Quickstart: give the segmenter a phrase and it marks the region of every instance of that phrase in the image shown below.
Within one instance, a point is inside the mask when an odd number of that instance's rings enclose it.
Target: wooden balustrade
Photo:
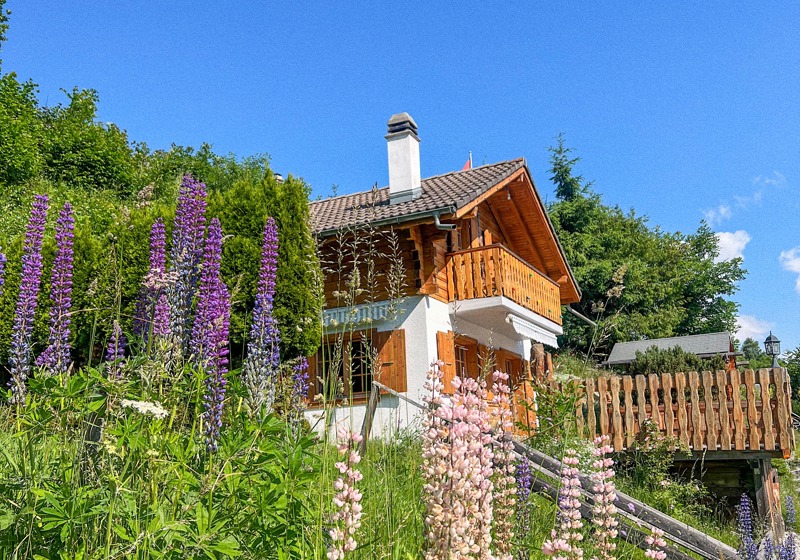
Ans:
[[[448,254],[447,261],[448,296],[450,301],[492,297],[501,295],[529,310],[558,324],[562,323],[559,285],[502,245],[495,244]]]
[[[608,435],[615,450],[621,451],[630,447],[637,438],[643,424],[649,419],[657,425],[661,433],[671,437],[684,448],[694,451],[769,452],[788,457],[794,447],[794,434],[792,426],[789,378],[784,368],[743,371],[694,372],[656,375],[619,376],[615,375],[589,379],[578,390],[580,395],[576,411],[578,430],[583,436],[593,438],[602,434]]]

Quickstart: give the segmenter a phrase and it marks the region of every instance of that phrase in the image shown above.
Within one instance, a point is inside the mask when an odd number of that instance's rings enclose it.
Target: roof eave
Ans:
[[[448,205],[434,209],[382,219],[351,224],[337,228],[331,228],[313,233],[319,237],[329,237],[341,231],[351,229],[356,230],[366,226],[379,227],[390,225],[394,225],[423,220],[426,218],[434,219],[436,215],[443,217],[455,213],[458,207],[452,205]]]

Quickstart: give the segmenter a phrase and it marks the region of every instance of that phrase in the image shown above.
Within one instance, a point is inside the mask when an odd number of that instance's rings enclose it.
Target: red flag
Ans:
[[[461,171],[468,170],[472,168],[472,155],[470,151],[469,156],[469,157],[467,161],[462,168]]]

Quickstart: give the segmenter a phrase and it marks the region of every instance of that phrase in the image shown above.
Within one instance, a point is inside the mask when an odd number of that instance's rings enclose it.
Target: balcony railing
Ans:
[[[447,254],[447,276],[449,301],[462,300],[503,296],[531,311],[560,325],[562,323],[560,301],[560,289],[559,285],[502,245],[496,244]]]

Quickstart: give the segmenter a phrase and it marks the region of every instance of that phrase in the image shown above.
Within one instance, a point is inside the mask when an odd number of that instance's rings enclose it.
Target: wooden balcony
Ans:
[[[526,309],[560,325],[562,323],[559,285],[518,256],[502,245],[495,244],[447,254],[447,276],[449,301],[466,300],[503,296]]]
[[[581,394],[576,411],[579,431],[589,439],[604,434],[609,436],[616,452],[628,449],[637,438],[642,425],[649,420],[657,425],[661,433],[675,440],[684,449],[734,457],[759,453],[763,455],[786,458],[790,456],[795,444],[792,423],[789,378],[784,368],[757,370],[677,373],[673,374],[625,376],[614,375],[587,380],[579,390]]]

